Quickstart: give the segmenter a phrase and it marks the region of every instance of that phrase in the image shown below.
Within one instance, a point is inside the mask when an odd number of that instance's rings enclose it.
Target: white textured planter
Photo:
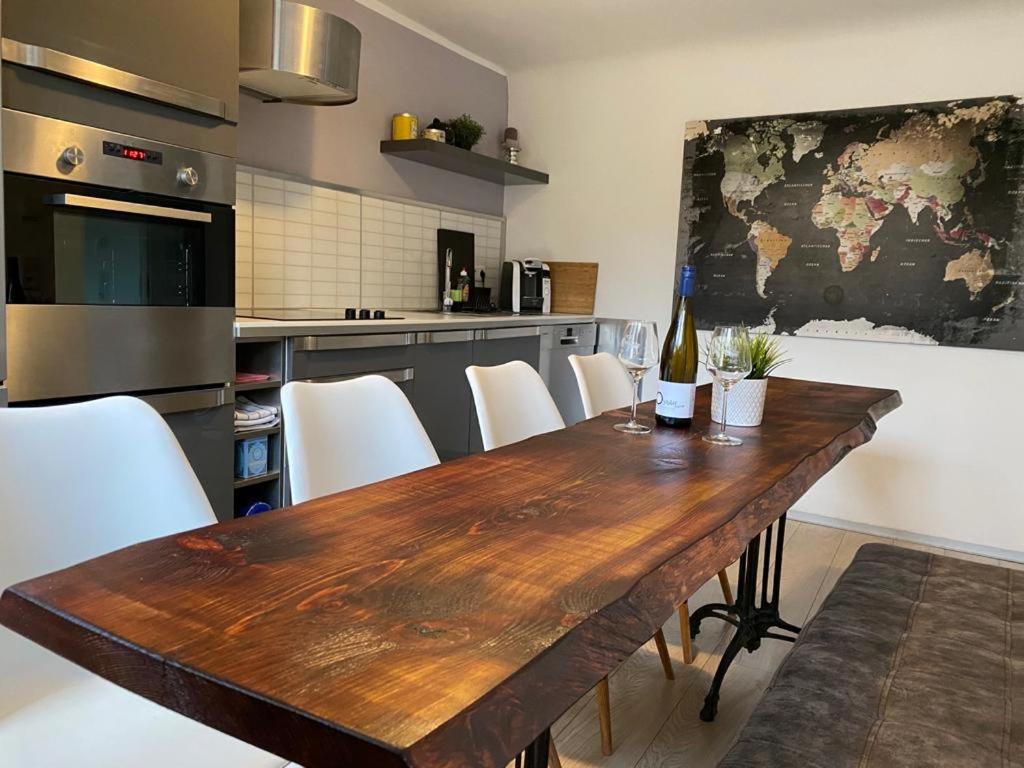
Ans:
[[[768,379],[751,380],[745,379],[736,384],[730,389],[728,403],[728,426],[750,427],[758,425],[762,422]],[[721,423],[722,396],[722,389],[718,383],[713,383],[711,418],[715,423]]]

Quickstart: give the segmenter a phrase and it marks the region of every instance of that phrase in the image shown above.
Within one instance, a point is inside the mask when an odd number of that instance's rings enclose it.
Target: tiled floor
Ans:
[[[664,626],[675,665],[675,681],[665,680],[653,641],[635,654],[611,676],[612,715],[615,750],[610,758],[601,755],[598,722],[593,692],[587,695],[559,720],[552,730],[563,767],[598,766],[605,768],[665,768],[671,767],[702,768],[715,766],[733,742],[790,645],[768,639],[755,654],[741,653],[725,679],[718,718],[710,725],[697,718],[710,681],[728,637],[722,622],[708,622],[695,642],[695,663],[683,666],[678,621],[675,617]],[[804,523],[788,523],[781,605],[784,618],[796,624],[803,624],[817,608],[862,544],[894,540]],[[691,609],[721,598],[717,579],[710,580],[690,601]],[[897,541],[900,545],[993,563],[998,561]],[[735,586],[735,567],[729,572]],[[1018,564],[998,563],[1017,568]]]

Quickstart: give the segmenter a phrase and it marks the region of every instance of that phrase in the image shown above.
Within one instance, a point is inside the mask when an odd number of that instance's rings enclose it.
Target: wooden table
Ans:
[[[699,389],[695,424],[688,432],[657,428],[651,436],[627,436],[611,430],[615,413],[517,444],[295,507],[144,543],[8,589],[0,599],[0,622],[57,653],[144,697],[305,766],[502,766],[547,729],[565,710],[646,641],[699,586],[746,551],[748,544],[848,452],[871,438],[879,418],[901,404],[898,392],[772,378],[764,426],[733,431],[746,441],[740,448],[711,446],[699,438],[708,428],[710,389]]]

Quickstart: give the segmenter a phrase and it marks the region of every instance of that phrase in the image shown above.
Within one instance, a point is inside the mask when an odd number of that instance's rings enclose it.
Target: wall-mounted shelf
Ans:
[[[380,153],[410,160],[445,170],[503,185],[548,184],[550,176],[546,173],[439,142],[426,139],[413,139],[409,140],[381,140]]]

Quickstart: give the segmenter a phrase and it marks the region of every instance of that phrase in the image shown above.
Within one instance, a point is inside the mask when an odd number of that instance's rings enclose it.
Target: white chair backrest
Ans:
[[[0,589],[24,580],[55,571],[138,542],[214,523],[215,517],[200,484],[169,427],[149,405],[132,397],[114,397],[76,404],[36,408],[0,408]],[[0,626],[0,716],[84,677],[87,673]]]
[[[570,355],[568,359],[577,379],[586,417],[589,419],[608,411],[632,405],[633,387],[631,378],[616,356],[606,352],[601,352],[588,356]]]
[[[395,383],[381,376],[372,375],[340,382],[324,383],[290,382],[282,390],[282,403],[292,500],[297,503],[379,481],[438,464],[439,460],[431,442],[404,393]]]
[[[490,450],[540,434],[564,428],[565,424],[540,375],[528,364],[522,361],[514,361],[490,367],[469,366],[466,372],[474,398],[477,415],[485,450]]]

